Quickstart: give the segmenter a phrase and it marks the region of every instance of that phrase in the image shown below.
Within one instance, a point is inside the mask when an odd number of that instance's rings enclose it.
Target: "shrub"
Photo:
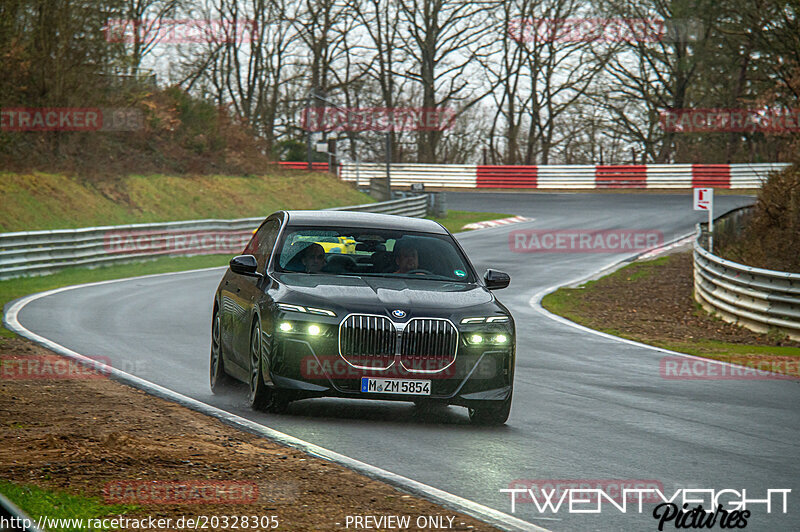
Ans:
[[[759,193],[757,201],[739,237],[731,241],[720,242],[721,246],[716,250],[731,260],[753,266],[789,272],[800,272],[800,164],[794,164],[783,171],[770,176]]]

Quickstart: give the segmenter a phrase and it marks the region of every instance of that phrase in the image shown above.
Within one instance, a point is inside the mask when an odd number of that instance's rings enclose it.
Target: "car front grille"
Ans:
[[[370,315],[349,315],[341,324],[339,330],[339,347],[340,355],[348,362],[354,366],[362,368],[379,369],[385,369],[391,366],[395,359],[397,334],[394,324],[386,317]]]
[[[434,372],[439,371],[451,365],[455,360],[458,341],[458,332],[451,322],[444,319],[422,318],[415,318],[408,322],[403,332],[400,353],[400,362],[406,370],[413,372]]]
[[[412,373],[435,373],[449,366],[455,361],[458,343],[458,331],[450,320],[434,318],[415,318],[408,321],[403,329],[400,339],[399,351],[397,350],[398,330],[393,322],[386,317],[354,314],[347,317],[341,324],[339,330],[339,351],[341,356],[353,366],[364,369],[388,369],[398,356],[403,369]]]

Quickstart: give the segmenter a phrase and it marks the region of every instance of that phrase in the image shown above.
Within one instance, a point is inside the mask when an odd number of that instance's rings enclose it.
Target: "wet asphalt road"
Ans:
[[[465,408],[451,407],[432,415],[420,415],[411,404],[316,398],[291,404],[288,416],[253,412],[245,405],[245,393],[214,397],[208,387],[209,327],[213,292],[222,274],[222,269],[125,281],[63,292],[30,303],[20,314],[19,321],[30,330],[83,354],[110,357],[112,365],[158,384],[313,443],[508,513],[512,512],[509,495],[498,492],[517,479],[581,479],[656,480],[669,495],[677,488],[747,489],[750,498],[763,498],[767,489],[791,488],[788,514],[766,512],[756,505],[746,530],[796,530],[800,508],[800,417],[797,410],[800,388],[797,382],[776,380],[722,381],[664,380],[658,366],[663,353],[593,335],[549,319],[531,308],[530,298],[542,289],[587,275],[623,255],[592,253],[516,253],[510,249],[508,233],[516,229],[649,229],[661,231],[666,240],[688,233],[705,214],[692,211],[690,195],[447,193],[448,208],[529,216],[535,221],[458,235],[478,272],[490,267],[509,272],[513,285],[496,294],[513,312],[518,327],[515,393],[510,421],[503,428],[470,427]],[[651,504],[641,514],[631,506],[626,513],[604,509],[603,514],[538,513],[532,504],[518,504],[514,515],[551,530],[657,530]],[[753,201],[745,197],[717,196],[717,213]]]

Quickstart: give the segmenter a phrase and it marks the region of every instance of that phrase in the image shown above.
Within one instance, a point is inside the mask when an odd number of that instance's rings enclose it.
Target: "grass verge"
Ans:
[[[548,310],[582,325],[613,335],[680,352],[725,361],[762,360],[766,358],[800,357],[800,343],[794,342],[779,334],[759,334],[726,322],[705,312],[693,299],[692,264],[690,253],[679,253],[648,261],[636,262],[595,281],[587,282],[575,288],[561,288],[543,298],[541,305]]]
[[[92,519],[123,514],[135,510],[136,506],[120,505],[106,505],[96,498],[70,494],[59,490],[47,490],[31,485],[19,484],[4,480],[0,480],[0,492],[15,504],[35,521],[43,516],[51,520],[70,519]],[[83,531],[86,527],[69,526],[63,521],[64,526],[56,526],[42,527],[51,532]],[[106,530],[110,529],[99,527],[92,530]]]
[[[254,177],[231,176],[201,176],[133,175],[94,182],[60,174],[37,173],[23,174],[0,172],[0,232],[58,229],[82,227],[214,218],[228,219],[264,216],[281,209],[321,209],[338,206],[370,203],[374,200],[351,185],[327,174],[275,169],[273,173]]]

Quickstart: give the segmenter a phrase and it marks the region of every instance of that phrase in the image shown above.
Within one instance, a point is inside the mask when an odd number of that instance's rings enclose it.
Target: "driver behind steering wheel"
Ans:
[[[401,245],[394,250],[395,260],[398,268],[394,273],[404,274],[419,269],[419,261],[417,249],[408,244]]]

